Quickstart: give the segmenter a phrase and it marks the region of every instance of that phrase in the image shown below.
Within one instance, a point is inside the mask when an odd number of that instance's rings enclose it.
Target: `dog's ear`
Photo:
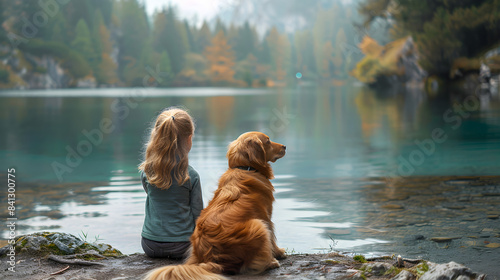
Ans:
[[[251,166],[255,168],[266,165],[266,153],[262,141],[257,137],[251,137],[244,139],[238,139],[229,144],[227,155],[229,163],[229,167],[233,168],[239,166]]]
[[[260,138],[256,137],[253,137],[245,139],[246,152],[248,156],[249,161],[253,164],[257,164],[259,166],[265,166],[266,164],[266,152],[264,146],[264,145],[260,139]]]

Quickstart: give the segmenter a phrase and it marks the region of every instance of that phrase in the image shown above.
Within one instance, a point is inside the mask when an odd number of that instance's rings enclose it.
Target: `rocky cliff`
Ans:
[[[63,68],[62,64],[58,58],[49,55],[37,56],[14,49],[6,45],[0,45],[0,71],[5,72],[6,79],[0,81],[0,88],[17,89],[50,89],[74,87],[88,88],[92,88],[96,87],[95,77],[89,76],[83,78],[75,79],[70,76],[67,70]]]

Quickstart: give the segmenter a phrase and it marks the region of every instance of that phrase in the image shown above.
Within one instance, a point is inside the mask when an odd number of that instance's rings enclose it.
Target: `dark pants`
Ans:
[[[165,258],[180,259],[186,256],[186,253],[190,247],[190,242],[159,242],[150,240],[142,237],[141,244],[143,249],[147,256],[154,258]]]

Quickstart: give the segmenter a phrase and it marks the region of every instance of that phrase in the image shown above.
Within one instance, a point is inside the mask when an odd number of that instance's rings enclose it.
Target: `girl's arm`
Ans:
[[[143,171],[141,171],[141,179],[142,185],[146,193],[148,192],[147,189],[147,179]]]
[[[202,196],[200,180],[197,176],[196,178],[194,178],[191,192],[191,196],[190,200],[193,217],[195,221],[199,216],[203,207],[203,203]]]

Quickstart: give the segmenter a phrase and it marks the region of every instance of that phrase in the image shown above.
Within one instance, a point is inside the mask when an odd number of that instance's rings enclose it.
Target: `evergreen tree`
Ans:
[[[156,52],[160,53],[166,50],[170,57],[172,70],[176,74],[182,70],[184,65],[184,56],[189,50],[188,40],[186,31],[182,22],[177,21],[174,9],[170,7],[169,9],[162,11],[155,15],[153,32],[154,36],[153,47]]]
[[[197,35],[196,42],[196,47],[195,51],[200,52],[201,52],[209,45],[210,45],[212,38],[212,34],[209,27],[207,22],[205,21],[204,21]]]
[[[224,24],[218,16],[216,19],[215,32],[215,34],[218,34],[221,30],[224,34],[224,36],[227,36],[227,30]]]
[[[159,85],[163,86],[167,86],[171,84],[170,83],[173,77],[173,72],[171,66],[171,61],[169,56],[167,52],[163,51],[160,58],[159,62],[159,66],[161,77],[161,81],[159,81]]]
[[[0,43],[6,41],[7,39],[6,33],[7,33],[4,28],[3,25],[4,22],[6,17],[5,13],[6,9],[6,4],[4,1],[6,0],[0,0]]]
[[[196,31],[195,28],[191,28],[187,20],[184,20],[184,29],[186,33],[187,39],[187,44],[189,47],[190,51],[196,51],[196,44],[193,33]]]
[[[120,27],[122,34],[120,45],[120,56],[119,60],[120,70],[123,80],[127,85],[142,86],[142,81],[147,72],[146,72],[144,63],[141,59],[145,45],[149,38],[149,25],[146,12],[143,6],[136,0],[122,0],[117,5]]]
[[[254,33],[250,26],[248,22],[245,22],[245,24],[239,30],[236,42],[234,49],[236,54],[236,58],[239,60],[246,58],[248,55],[255,52],[255,41],[258,39],[254,37]]]
[[[58,13],[50,22],[48,27],[44,30],[45,35],[46,33],[45,40],[50,41],[54,41],[59,42],[64,44],[68,44],[69,43],[68,28],[67,29],[68,24],[66,19],[63,14],[64,13]]]
[[[80,19],[77,24],[75,30],[75,36],[71,43],[71,47],[82,55],[87,61],[91,66],[97,62],[98,60],[92,41],[89,29],[84,19]]]
[[[101,27],[103,26],[105,27],[103,18],[101,13],[98,9],[95,11],[93,27],[91,34],[92,34],[93,42],[95,51],[100,54],[103,52],[102,45],[103,44],[101,40]],[[109,33],[108,36],[109,38]]]

